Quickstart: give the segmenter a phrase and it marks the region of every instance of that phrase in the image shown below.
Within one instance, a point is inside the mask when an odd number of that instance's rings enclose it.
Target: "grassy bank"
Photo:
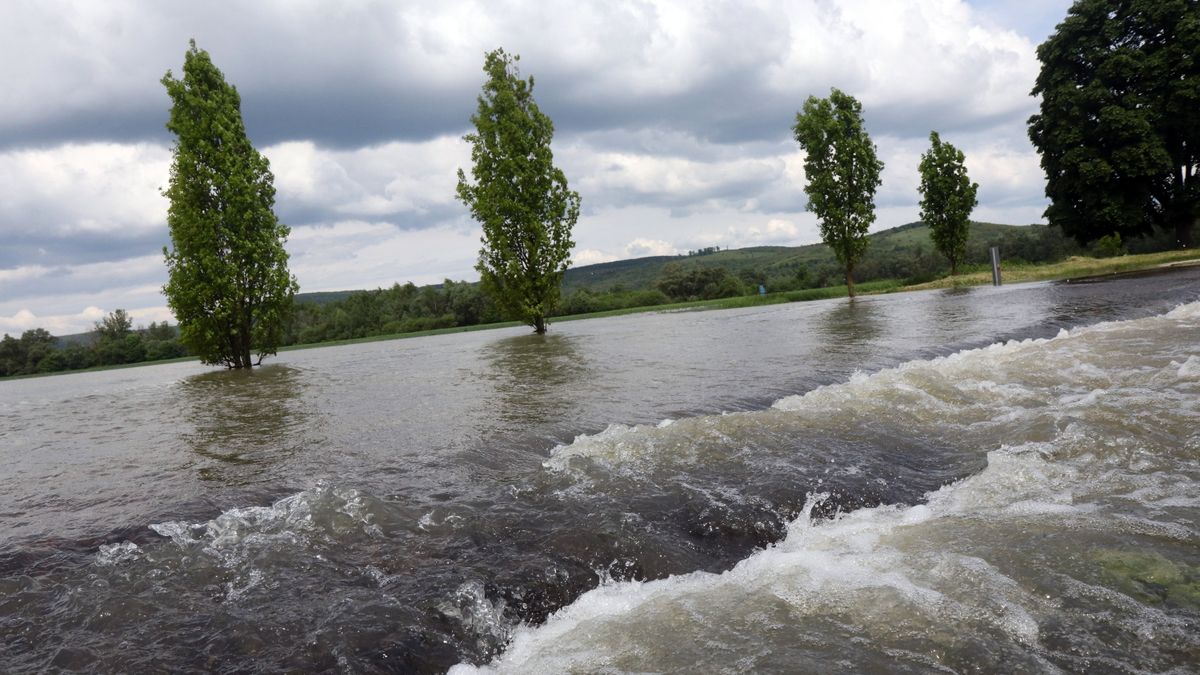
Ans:
[[[1142,271],[1200,262],[1200,249],[1134,255],[1128,255],[1110,258],[1094,258],[1074,256],[1057,263],[1032,265],[1024,264],[1001,264],[1002,279],[1005,284],[1040,281],[1067,280],[1116,274],[1134,271]],[[917,285],[904,287],[899,290],[916,290],[946,288],[981,285],[987,285],[992,283],[990,266],[973,266],[955,277],[947,277]]]

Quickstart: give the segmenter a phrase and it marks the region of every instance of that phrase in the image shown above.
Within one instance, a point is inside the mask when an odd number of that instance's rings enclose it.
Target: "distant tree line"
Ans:
[[[309,344],[502,322],[507,318],[478,283],[446,280],[441,284],[419,287],[409,282],[388,288],[353,292],[342,299],[326,302],[294,301],[282,330],[281,345]],[[844,268],[832,257],[819,263],[731,269],[693,256],[682,256],[664,266],[648,287],[630,288],[618,283],[605,290],[579,289],[563,294],[549,313],[550,318],[690,301],[758,294],[760,285],[768,294],[844,285]],[[0,341],[0,377],[44,373],[196,355],[181,344],[177,327],[162,322],[135,329],[127,312],[118,309],[96,323],[90,334],[63,341],[40,327],[25,331],[19,338],[6,335]],[[960,266],[988,265],[988,246],[1000,246],[1006,262],[1049,263],[1087,252],[1098,256],[1166,250],[1173,244],[1169,231],[1146,237],[1097,243],[1088,251],[1053,225],[1007,229],[990,236],[967,240]],[[911,284],[937,279],[949,272],[949,262],[931,244],[908,244],[890,247],[872,246],[861,258],[854,273],[860,282],[894,279]]]
[[[441,285],[418,287],[411,283],[395,284],[391,288],[353,292],[346,299],[320,304],[297,301],[286,326],[283,341],[285,345],[302,344],[406,333],[503,321],[502,315],[489,296],[476,284],[463,281],[457,282],[447,279]]]
[[[72,340],[64,344],[42,327],[24,331],[18,339],[6,334],[0,340],[0,377],[37,374],[168,359],[189,355],[178,339],[178,329],[165,322],[160,323],[152,322],[148,327],[133,329],[130,316],[122,309],[117,309],[95,324],[94,330],[80,340]]]

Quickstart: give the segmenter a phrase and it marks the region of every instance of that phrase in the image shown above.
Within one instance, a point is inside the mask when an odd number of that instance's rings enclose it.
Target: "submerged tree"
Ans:
[[[1041,163],[1047,177],[1046,192],[1051,201],[1045,217],[1082,244],[1116,232],[1126,238],[1151,233],[1156,226],[1172,231],[1179,247],[1191,247],[1194,225],[1200,215],[1200,2],[1195,0],[1077,0],[1055,32],[1037,51],[1042,67],[1032,94],[1041,97],[1040,112],[1029,119],[1029,135],[1042,156]]]
[[[546,332],[546,318],[558,302],[562,276],[570,263],[571,231],[579,215],[580,196],[569,189],[564,173],[554,166],[551,145],[554,124],[540,111],[532,96],[533,78],[521,79],[515,66],[519,58],[498,49],[485,55],[484,71],[487,75],[476,113],[470,118],[477,131],[463,137],[472,145],[472,183],[459,168],[457,194],[483,228],[482,246],[476,268],[480,272],[482,287],[504,313],[530,324],[538,334]]]
[[[283,246],[290,229],[279,222],[273,211],[275,191],[267,159],[254,149],[245,132],[238,93],[211,61],[209,55],[192,43],[185,57],[182,79],[174,79],[169,71],[162,80],[173,103],[167,128],[177,135],[168,188],[163,192],[170,202],[167,218],[173,250],[164,249],[169,275],[164,291],[180,326],[180,340],[206,363],[247,369],[276,351],[297,285],[287,268],[288,255]]]
[[[795,137],[805,152],[806,193],[809,199],[808,207],[819,219],[822,238],[843,266],[850,297],[855,297],[854,270],[867,246],[867,231],[874,219],[874,193],[879,184],[883,163],[876,157],[876,149],[863,125],[860,102],[834,87],[828,99],[809,96],[797,118],[793,129]]]
[[[951,276],[956,275],[958,264],[964,259],[969,231],[969,216],[978,203],[977,196],[978,184],[970,182],[965,166],[963,153],[951,144],[940,140],[938,132],[930,132],[931,149],[922,156],[919,169],[921,175],[920,190],[922,197],[920,204],[920,216],[930,229],[930,234],[935,246],[951,263]]]

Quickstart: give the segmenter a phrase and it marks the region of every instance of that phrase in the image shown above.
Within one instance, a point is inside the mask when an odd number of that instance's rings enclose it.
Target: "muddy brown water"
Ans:
[[[432,672],[480,667],[505,672],[914,672],[952,671],[1187,672],[1200,658],[1200,269],[1082,284],[1039,284],[916,293],[711,312],[657,313],[557,324],[545,338],[510,329],[287,352],[250,374],[215,371],[191,362],[0,383],[0,671],[173,672]]]

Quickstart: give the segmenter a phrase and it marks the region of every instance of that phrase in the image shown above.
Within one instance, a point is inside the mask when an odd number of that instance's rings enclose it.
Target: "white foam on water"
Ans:
[[[95,558],[96,564],[103,566],[115,566],[137,558],[141,551],[137,544],[126,541],[114,543],[100,546]]]
[[[149,528],[183,548],[199,547],[205,552],[234,566],[239,565],[249,549],[278,548],[292,548],[307,545],[314,541],[330,543],[348,535],[374,537],[382,534],[365,494],[357,490],[335,486],[322,480],[313,488],[281,499],[269,506],[236,507],[225,511],[213,519],[202,523],[190,523],[178,521],[151,524]]]
[[[466,519],[461,515],[449,512],[445,509],[437,508],[422,515],[417,524],[418,529],[425,531],[432,531],[444,529],[451,530],[460,528],[464,524]]]
[[[456,621],[466,628],[476,639],[475,649],[480,653],[489,654],[494,653],[511,639],[513,627],[503,616],[506,604],[503,600],[490,601],[486,596],[484,584],[476,579],[464,583],[458,587],[453,595],[439,604],[438,609],[443,615]]]
[[[1094,618],[1063,603],[1104,603],[1113,625],[1141,634],[1169,633],[1194,653],[1200,639],[1178,631],[1178,617],[1105,586],[1104,552],[1113,547],[1164,544],[1200,545],[1194,485],[1200,478],[1200,387],[1194,372],[1200,362],[1200,303],[1190,303],[1161,316],[1060,331],[1055,338],[1013,341],[901,366],[780,400],[770,411],[676,421],[667,428],[614,426],[556,450],[546,467],[567,471],[575,457],[612,464],[666,460],[658,453],[687,453],[679,433],[737,433],[737,427],[792,414],[836,427],[835,416],[857,420],[883,415],[909,420],[913,429],[946,429],[967,445],[988,450],[985,470],[928,494],[923,505],[864,508],[819,522],[804,514],[790,524],[785,541],[750,556],[722,575],[700,572],[649,582],[610,582],[585,594],[537,627],[519,626],[504,654],[487,666],[458,665],[452,671],[533,673],[708,670],[713,672],[764,669],[780,654],[803,654],[809,668],[850,667],[870,653],[908,660],[909,667],[979,666],[1054,671],[1061,662],[1136,666],[1138,655],[1097,654],[1058,653],[1044,643],[1044,622],[1087,627]],[[972,640],[991,646],[972,651]],[[1167,602],[1190,602],[1183,594]]]
[[[1200,378],[1200,356],[1191,355],[1181,364],[1172,361],[1173,364],[1178,366],[1177,374],[1180,379],[1195,379]]]
[[[897,424],[952,438],[958,436],[987,450],[995,447],[1006,425],[1034,424],[1048,431],[1070,424],[1077,414],[1103,414],[1121,407],[1140,393],[1137,385],[1153,384],[1148,393],[1156,397],[1159,382],[1146,382],[1146,371],[1153,368],[1172,381],[1200,377],[1200,363],[1195,336],[1200,327],[1200,303],[1189,303],[1161,316],[1125,322],[1108,322],[1071,330],[1063,329],[1054,338],[1007,341],[930,360],[914,361],[874,373],[856,372],[848,381],[777,400],[770,410],[696,417],[638,426],[612,424],[600,433],[578,436],[572,443],[555,448],[543,465],[553,471],[568,471],[584,460],[600,463],[612,470],[641,470],[658,463],[704,463],[711,445],[697,439],[735,438],[748,427],[793,427],[810,421],[827,431],[839,418],[848,430],[867,420],[896,420]],[[1131,332],[1152,332],[1161,328],[1179,335],[1182,353],[1111,355],[1109,342],[1120,342]]]
[[[794,520],[783,543],[751,556],[723,575],[699,572],[651,582],[615,582],[594,589],[551,617],[543,627],[518,627],[510,646],[496,662],[481,668],[461,664],[450,672],[507,672],[534,673],[678,670],[708,665],[721,670],[702,647],[686,654],[648,649],[657,643],[753,642],[761,637],[758,624],[773,617],[777,628],[802,631],[829,615],[849,616],[871,644],[902,638],[894,628],[906,625],[911,632],[964,629],[1034,648],[1040,639],[1037,615],[1052,612],[1055,601],[1039,596],[986,560],[966,552],[931,549],[913,544],[950,523],[969,525],[971,521],[1055,523],[1078,518],[1082,524],[1095,512],[1094,504],[1073,504],[1069,494],[1045,489],[1046,483],[1070,485],[1071,475],[1032,451],[1013,456],[999,451],[990,455],[991,465],[980,474],[932,493],[926,505],[864,508],[828,521],[811,521],[807,515]],[[1011,501],[1009,496],[1031,493],[1039,497]]]

